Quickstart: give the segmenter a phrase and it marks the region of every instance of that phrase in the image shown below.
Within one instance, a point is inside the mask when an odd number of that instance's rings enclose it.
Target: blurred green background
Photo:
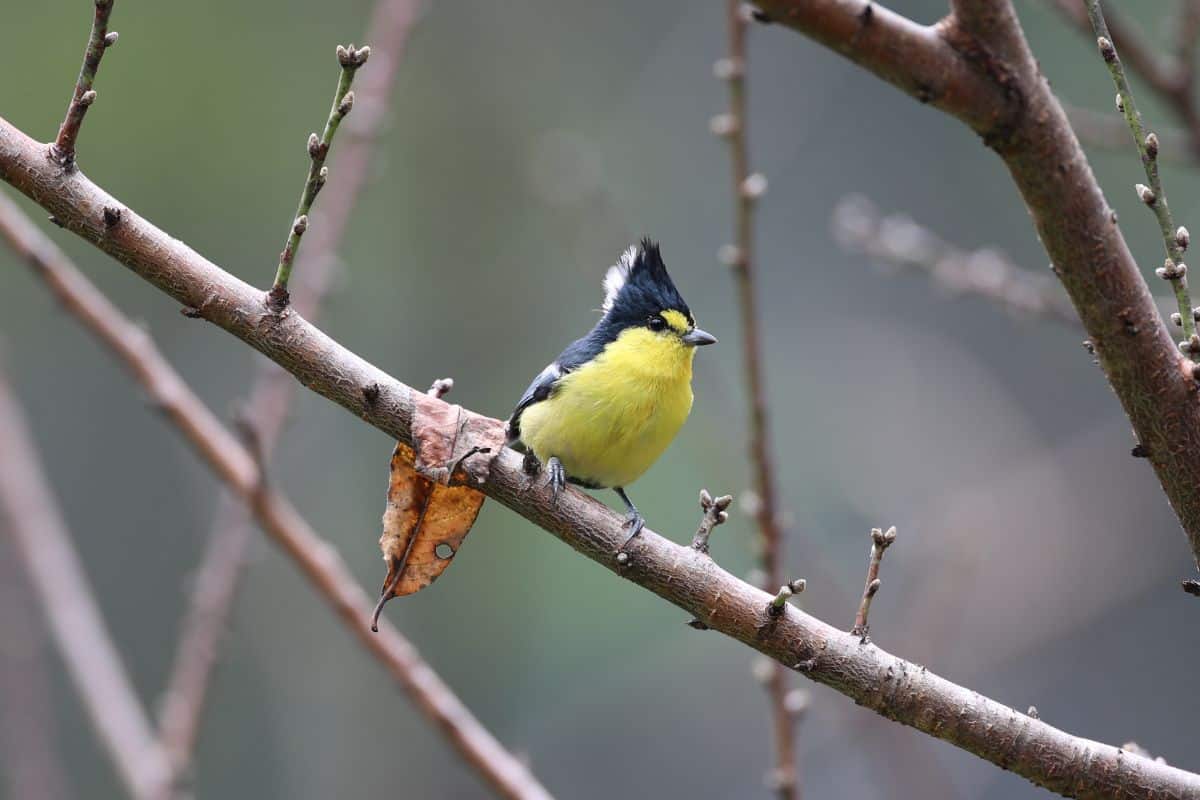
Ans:
[[[1177,589],[1193,559],[1149,467],[1127,455],[1134,440],[1117,402],[1071,326],[1010,317],[982,300],[944,297],[921,276],[889,277],[838,248],[828,228],[832,209],[847,192],[868,194],[884,211],[903,210],[962,247],[993,245],[1039,273],[1047,262],[1002,163],[965,129],[782,27],[751,29],[751,162],[771,180],[758,217],[762,310],[781,495],[793,521],[785,548],[788,574],[810,579],[801,605],[834,625],[851,626],[873,526],[899,526],[871,621],[875,642],[958,682],[1083,736],[1118,744],[1131,739],[1182,768],[1195,768],[1195,602]],[[321,326],[348,347],[416,387],[449,374],[457,403],[504,417],[532,375],[594,321],[604,269],[636,236],[653,235],[700,323],[722,339],[697,357],[695,412],[674,447],[630,492],[657,531],[685,542],[697,523],[696,490],[743,491],[745,407],[732,280],[714,256],[732,230],[728,154],[707,123],[728,101],[710,66],[724,52],[723,3],[430,2],[408,45],[371,177],[340,254],[345,265]],[[771,750],[765,704],[747,648],[685,626],[686,615],[583,558],[492,502],[453,566],[435,586],[386,610],[499,739],[527,758],[558,797],[764,797]],[[267,287],[304,177],[306,136],[324,120],[337,72],[334,44],[361,41],[371,2],[118,2],[111,25],[122,37],[104,61],[79,147],[81,169],[119,199],[243,279]],[[220,487],[140,392],[8,251],[0,248],[0,324],[6,369],[14,376],[107,620],[144,700],[156,704]],[[480,797],[487,791],[272,547],[257,538],[202,730],[194,784],[199,797]],[[802,783],[809,798],[1037,798],[1045,792],[945,744],[887,722],[826,688],[811,685],[812,703],[799,728]],[[374,593],[383,573],[376,542],[391,442],[322,399],[302,392],[275,462],[275,478]],[[35,137],[54,137],[88,31],[89,1],[48,0],[9,7],[0,70],[0,114]],[[231,337],[179,315],[177,305],[80,240],[50,229],[91,278],[152,330],[160,346],[210,404],[228,418],[244,396],[257,356]],[[4,664],[44,657],[52,737],[65,764],[71,798],[122,796],[48,640],[38,608],[17,597],[0,616]],[[1040,64],[1063,99],[1107,112],[1113,87],[1090,44],[1036,1],[1017,4]],[[1132,247],[1149,274],[1162,256],[1155,225],[1131,190],[1141,171],[1132,150],[1089,154]],[[741,575],[753,566],[752,524],[741,511],[714,535],[713,557]],[[1196,169],[1173,165],[1164,178],[1179,222],[1200,224]],[[1164,43],[1171,3],[1113,3]],[[942,15],[944,2],[891,4],[924,22]],[[1144,90],[1138,99],[1153,121],[1171,120]]]

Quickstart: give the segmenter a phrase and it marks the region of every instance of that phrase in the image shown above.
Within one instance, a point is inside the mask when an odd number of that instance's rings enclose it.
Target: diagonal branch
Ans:
[[[625,549],[626,565],[615,559],[625,539],[622,517],[596,500],[569,488],[554,501],[548,488],[531,491],[518,454],[506,447],[481,474],[475,460],[464,464],[481,490],[593,560],[694,615],[701,622],[834,689],[886,717],[935,736],[1012,771],[1047,789],[1080,798],[1106,798],[1123,793],[1156,792],[1165,796],[1200,796],[1200,776],[1069,734],[944,679],[793,608],[765,630],[760,623],[772,596],[738,579],[689,546],[676,545],[647,529]],[[302,383],[397,440],[412,444],[413,390],[340,345],[290,310],[277,315],[267,309],[265,293],[237,279],[127,208],[118,226],[105,230],[102,208],[121,204],[81,174],[63,175],[39,156],[43,147],[0,119],[0,176],[57,216],[63,225],[119,260],[139,276],[286,368]],[[283,544],[314,580],[335,574],[348,576],[327,545],[297,540]],[[321,587],[336,601],[339,612],[364,632],[371,605],[356,585]],[[239,443],[235,452],[222,454],[222,475],[238,479],[238,493],[248,496],[256,481],[249,456]],[[290,506],[257,510],[263,524],[303,525]],[[501,425],[500,421],[479,419],[480,424]],[[244,476],[236,466],[249,465]],[[426,397],[421,404],[441,403]]]
[[[138,800],[160,800],[167,796],[170,774],[168,761],[108,632],[81,563],[42,468],[28,426],[6,379],[0,374],[0,509],[35,591],[39,597],[51,631],[69,675],[98,734],[129,794]]]
[[[301,276],[292,295],[292,308],[311,319],[319,310],[336,272],[335,252],[344,235],[357,198],[366,182],[373,149],[410,31],[417,18],[419,0],[379,0],[367,25],[367,36],[375,43],[373,67],[357,81],[356,113],[347,122],[336,164],[336,179],[326,188],[321,212],[314,215],[309,244],[295,262]],[[231,612],[252,531],[244,505],[225,492],[220,499],[183,624],[159,717],[160,733],[178,777],[190,764],[219,644]],[[294,385],[280,368],[267,360],[259,366],[241,414],[256,431],[264,457],[269,458],[279,437],[293,396]]]
[[[1060,105],[1037,66],[1009,0],[953,0],[953,15],[926,29],[864,0],[756,0],[755,4],[770,17],[825,44],[878,75],[915,95],[914,86],[938,79],[931,66],[939,66],[944,92],[926,98],[971,127],[1002,158],[1032,217],[1038,235],[1095,348],[1096,354],[1187,536],[1195,559],[1200,560],[1200,405],[1189,362],[1180,355]]]
[[[232,491],[253,508],[255,519],[295,563],[366,648],[375,655],[461,754],[502,797],[545,800],[550,796],[517,758],[507,751],[471,713],[395,627],[383,622],[377,635],[369,633],[365,624],[373,605],[333,547],[318,536],[284,497],[262,489],[255,458],[235,435],[226,429],[167,362],[144,330],[121,314],[18,209],[8,196],[0,194],[0,233],[24,256],[65,306],[120,358],[180,432]],[[133,221],[129,213],[122,216],[122,224]]]

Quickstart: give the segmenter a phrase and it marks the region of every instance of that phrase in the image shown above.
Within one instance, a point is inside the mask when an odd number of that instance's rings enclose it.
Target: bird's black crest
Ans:
[[[648,238],[643,238],[640,243],[631,247],[623,253],[617,264],[610,268],[604,280],[605,296],[603,307],[606,320],[618,324],[636,324],[664,310],[673,309],[681,312],[691,320],[691,312],[669,276],[658,245]]]

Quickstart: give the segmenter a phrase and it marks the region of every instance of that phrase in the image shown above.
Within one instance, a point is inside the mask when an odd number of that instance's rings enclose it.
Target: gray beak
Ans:
[[[682,341],[687,344],[693,346],[701,346],[713,344],[718,341],[716,337],[698,328],[694,329],[682,337]]]

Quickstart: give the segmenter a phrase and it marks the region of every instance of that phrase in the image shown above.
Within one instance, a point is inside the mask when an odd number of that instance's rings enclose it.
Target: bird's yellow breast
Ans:
[[[521,417],[521,439],[544,464],[551,457],[558,457],[569,477],[602,487],[625,487],[642,475],[666,449],[686,419],[693,403],[691,384],[694,350],[669,333],[657,333],[641,327],[626,329],[595,358],[563,377],[550,397],[525,409]]]

